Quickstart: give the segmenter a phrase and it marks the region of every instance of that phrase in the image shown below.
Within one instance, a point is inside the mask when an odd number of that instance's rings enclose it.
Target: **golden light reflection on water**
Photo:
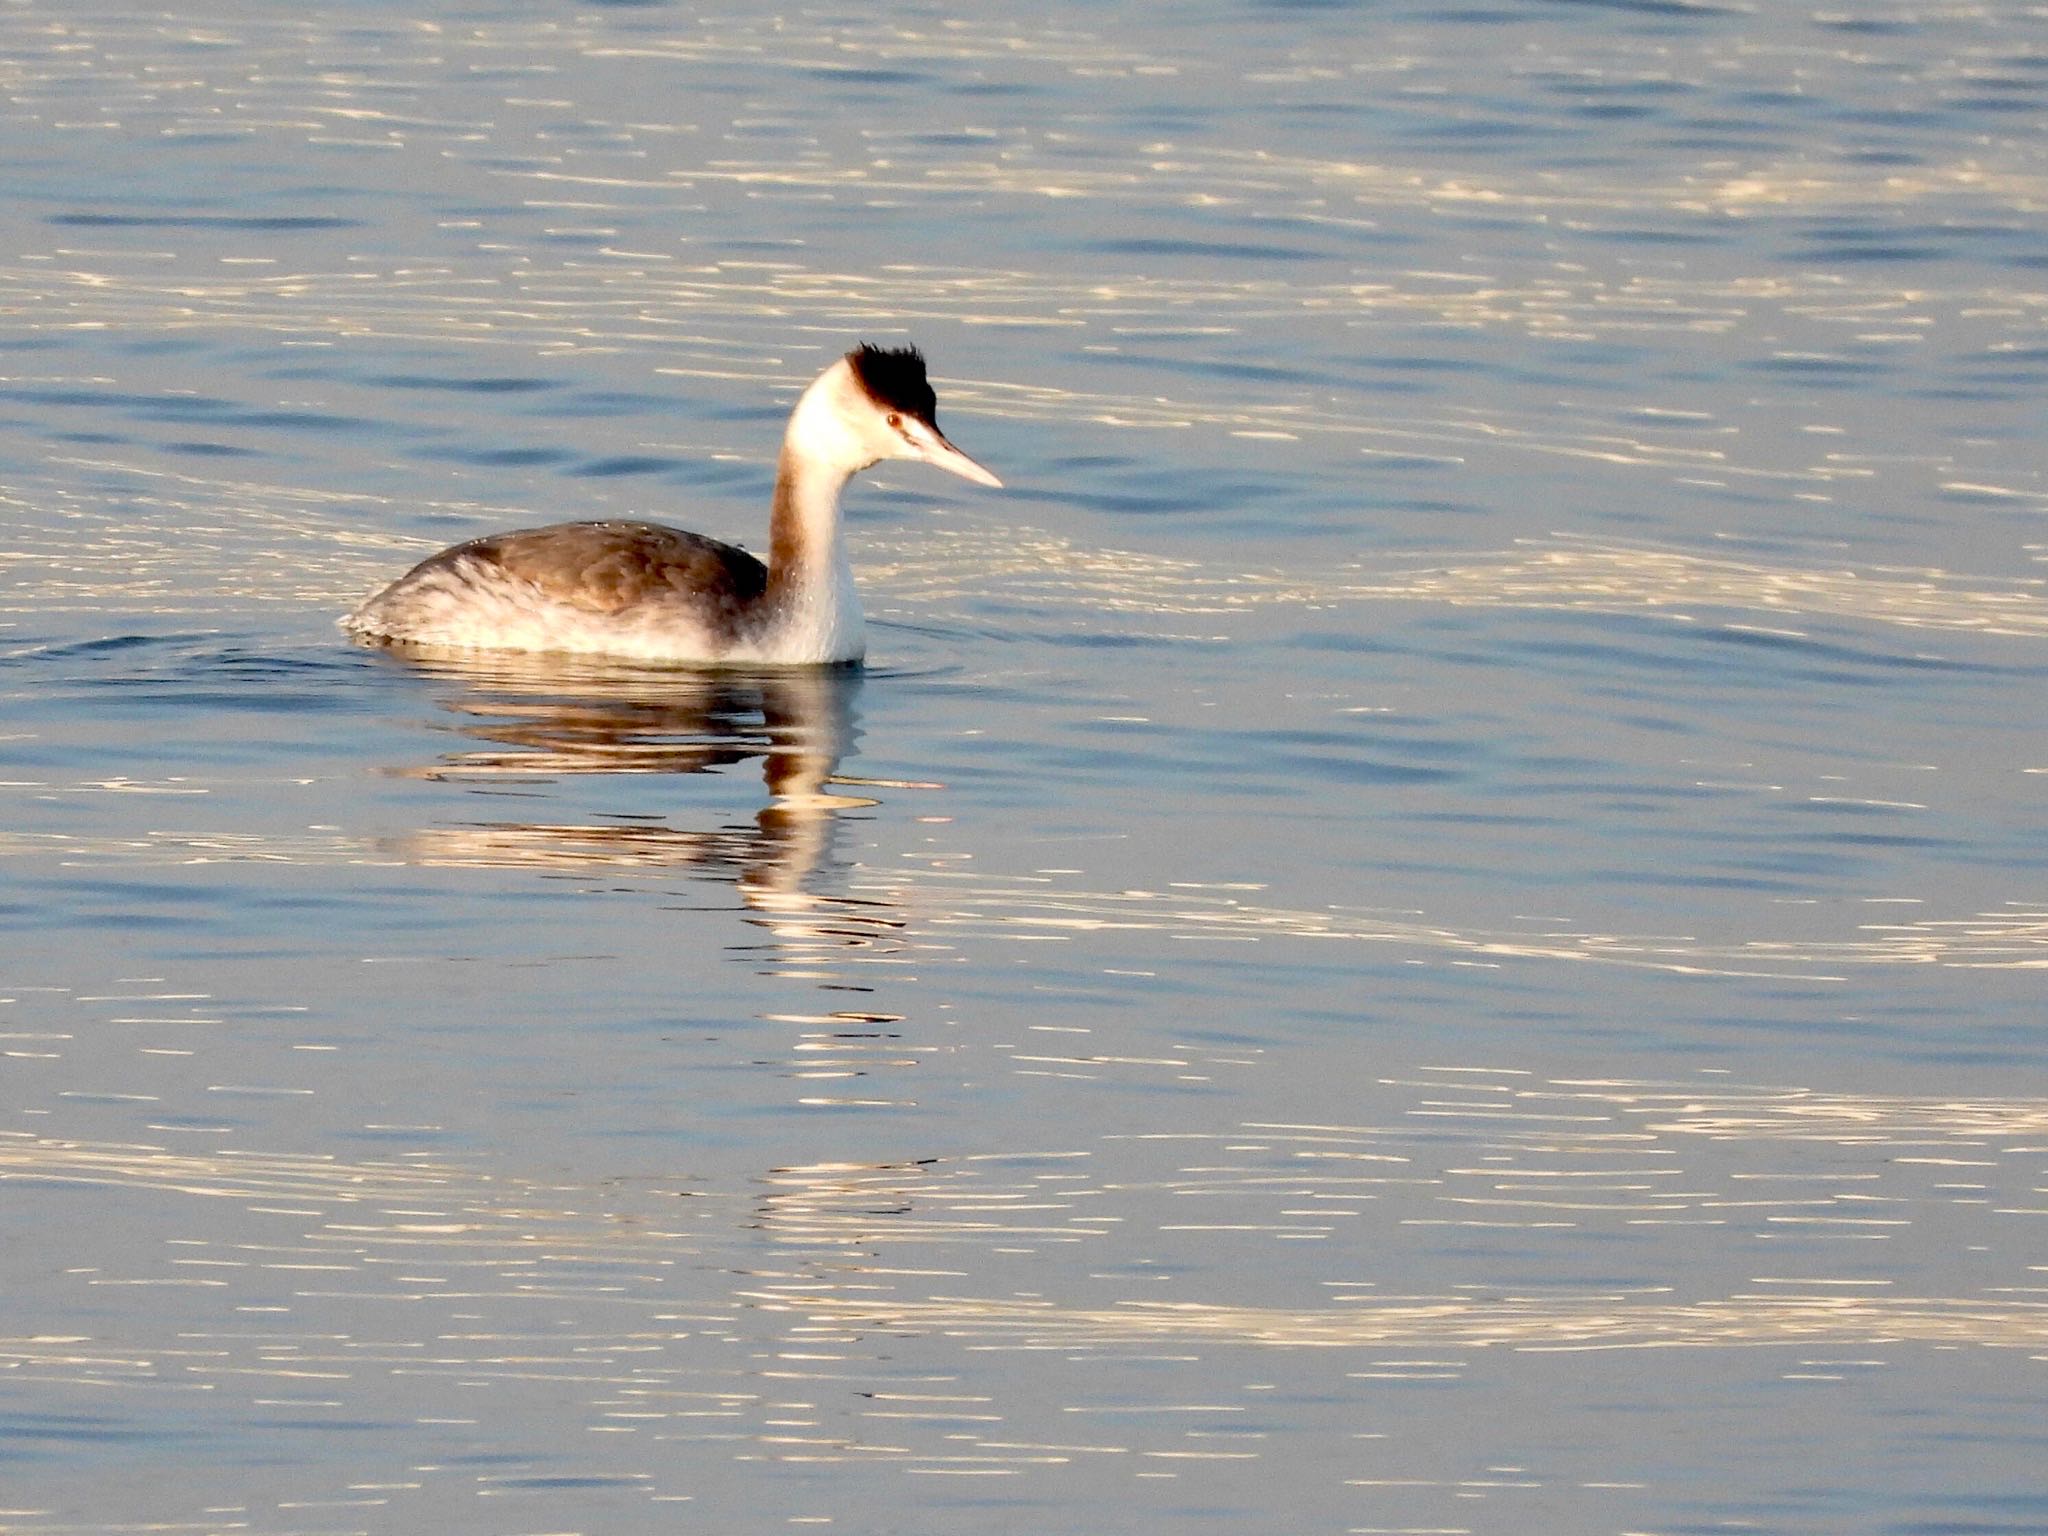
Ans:
[[[846,1298],[792,1300],[770,1291],[752,1298],[803,1314],[814,1328],[918,1335],[939,1334],[968,1349],[1073,1352],[1250,1345],[1300,1349],[1440,1348],[1557,1351],[1822,1345],[1968,1344],[2009,1349],[2048,1349],[2048,1304],[1857,1296],[1738,1296],[1697,1304],[1674,1303],[1660,1287],[1649,1291],[1473,1300],[1454,1296],[1378,1297],[1341,1309],[1306,1311],[1137,1301],[1091,1310],[1002,1298],[953,1297],[889,1304]],[[1439,1380],[1462,1375],[1455,1362],[1431,1362]]]
[[[578,1519],[618,1486],[677,1501],[699,1495],[679,1447],[801,1467],[862,1462],[925,1478],[1010,1477],[1122,1458],[1155,1477],[1208,1463],[1273,1462],[1328,1428],[1270,1410],[1276,1384],[1399,1418],[1369,1384],[1457,1382],[1479,1352],[1776,1351],[1785,1380],[1837,1379],[1966,1344],[2042,1356],[2040,1101],[1539,1078],[1507,1067],[1447,1068],[1375,1086],[1353,1122],[1169,1107],[1172,1134],[1093,1135],[1065,1115],[1089,1077],[1209,1072],[1224,1052],[1063,1049],[1001,1055],[1042,1105],[1053,1150],[808,1164],[695,1187],[548,1183],[507,1143],[494,1163],[189,1150],[192,1126],[150,1126],[166,1145],[0,1136],[0,1181],[59,1184],[123,1217],[101,1250],[23,1266],[58,1304],[0,1342],[5,1380],[74,1388],[108,1414],[157,1394],[238,1401],[242,1424],[340,1410],[386,1451],[450,1425],[568,1453]],[[1880,458],[1754,449],[1732,423],[1574,405],[1555,415],[1423,405],[1370,419],[1301,390],[1242,389],[1222,340],[1341,328],[1368,350],[1389,334],[1704,348],[1734,337],[1741,366],[2020,336],[2039,303],[2010,265],[1965,292],[1941,262],[1916,262],[1910,288],[1878,266],[1702,280],[1649,240],[1776,212],[1950,225],[2034,217],[2042,183],[2016,135],[1926,154],[1823,163],[1763,142],[1699,171],[1631,181],[1598,156],[1533,177],[1520,162],[1450,174],[1420,141],[1384,164],[1161,137],[1140,147],[1082,113],[1041,134],[975,127],[937,153],[908,133],[816,140],[775,84],[947,60],[1024,91],[1202,73],[1197,95],[1250,99],[1228,49],[787,16],[773,33],[703,17],[699,34],[640,44],[598,16],[360,29],[339,40],[318,14],[76,16],[23,7],[0,54],[6,121],[42,142],[238,143],[264,158],[371,156],[383,185],[506,192],[490,222],[339,235],[303,264],[199,223],[99,237],[88,218],[25,229],[0,271],[0,311],[53,353],[15,353],[10,402],[129,432],[75,368],[110,366],[91,338],[247,349],[401,344],[472,358],[629,355],[636,372],[791,389],[847,330],[937,323],[1083,334],[1102,351],[1205,338],[1172,393],[944,379],[948,410],[1109,441],[1298,443],[1370,468],[1535,464],[1786,501],[1869,486]],[[846,809],[908,788],[842,779],[827,706],[615,695],[583,681],[527,697],[503,681],[449,682],[450,751],[398,770],[472,787],[727,767],[764,777],[735,823],[490,820],[371,836],[239,827],[228,778],[89,775],[0,794],[157,796],[182,826],[0,834],[0,854],[61,865],[400,864],[654,881],[686,869],[735,886],[776,973],[834,985],[915,945],[1231,943],[1305,955],[1317,944],[1453,966],[1584,964],[1826,981],[1903,965],[2032,969],[2048,952],[2040,902],[1881,924],[1846,903],[1815,937],[1617,933],[1301,903],[1238,888],[1094,889],[1088,878],[834,864]],[[1841,623],[2034,639],[2048,631],[2039,583],[1567,536],[1304,571],[1186,561],[963,518],[864,542],[862,578],[891,616],[979,624],[992,594],[1011,637],[1231,627],[1236,615],[1395,603],[1638,614],[1789,634]],[[373,530],[417,517],[472,531],[561,514],[160,473],[153,429],[5,488],[0,623],[81,614],[92,632],[281,611],[310,631],[427,545]],[[710,209],[752,198],[956,208],[1219,209],[1248,243],[1439,221],[1462,251],[1482,219],[1543,243],[1510,274],[1358,269],[1350,281],[1195,278],[1089,260],[1085,276],[915,265],[852,273],[792,245],[777,261],[715,260]],[[810,1005],[790,1054],[820,1080],[920,1059],[896,1015]],[[753,124],[714,122],[704,93],[665,93],[656,109],[552,78],[562,63],[638,59],[735,77]],[[1630,60],[1645,80],[1738,73],[1760,93],[1831,57],[1722,35],[1689,60],[1647,36]],[[426,1463],[278,1511],[226,1507],[190,1529],[358,1524],[444,1472]],[[1650,1284],[1510,1285],[1499,1278],[1554,1234],[1635,1256]],[[2039,484],[1975,452],[1917,462],[1905,503],[1935,492],[2039,509]],[[1265,77],[1355,101],[1416,68],[1393,53],[1353,66],[1304,56]],[[1408,1482],[1463,1501],[1552,1474],[1445,1475],[1415,1447]],[[1892,43],[1881,26],[1835,37],[1834,66],[1875,76]],[[514,1500],[548,1479],[466,1466],[467,1496]],[[1702,1275],[1684,1234],[1704,1229],[1745,1273]],[[1266,1278],[1321,1287],[1322,1305],[1245,1293]],[[360,352],[312,392],[368,390]],[[0,1050],[52,1058],[71,1046],[21,1032]],[[764,315],[792,339],[787,357],[755,351]],[[0,1530],[56,1531],[55,1519],[0,1510]],[[1102,1390],[1104,1360],[1160,1367]],[[46,1226],[60,1248],[98,1235],[77,1219]],[[1308,1358],[1332,1361],[1357,1395],[1310,1376]],[[1901,1295],[1910,1274],[1955,1294]],[[1297,1363],[1245,1372],[1219,1356]]]
[[[1799,977],[1816,981],[1841,980],[1851,968],[1907,964],[2024,970],[2048,964],[2048,914],[2027,902],[1965,918],[1857,925],[1867,937],[1834,940],[1761,938],[1717,942],[1684,935],[1638,935],[1558,929],[1470,930],[1434,923],[1419,913],[1336,907],[1319,910],[1269,907],[1234,896],[1179,889],[1108,892],[1064,888],[1057,877],[1023,876],[1005,882],[943,870],[927,870],[903,881],[855,887],[881,892],[944,892],[946,905],[930,919],[938,930],[1038,932],[1047,937],[1077,939],[1096,932],[1150,933],[1172,938],[1293,939],[1387,945],[1482,961],[1545,959],[1608,964],[1685,974]]]
[[[689,829],[657,824],[551,824],[498,822],[426,828],[395,838],[219,832],[142,832],[126,835],[0,833],[0,856],[151,866],[261,860],[302,865],[413,863],[427,866],[588,871],[630,876],[693,868],[734,880],[753,906],[788,918],[775,932],[818,945],[818,964],[856,963],[832,952],[898,934],[954,943],[969,935],[1083,944],[1095,936],[1259,943],[1331,943],[1383,947],[1460,964],[1583,963],[1688,975],[1840,982],[1871,968],[1922,966],[1993,970],[2048,968],[2048,913],[2022,901],[1967,916],[1853,924],[1854,937],[1732,938],[1577,930],[1533,923],[1521,929],[1462,928],[1415,912],[1342,907],[1286,909],[1200,889],[1092,891],[1046,875],[995,876],[936,868],[869,869],[850,859],[828,889],[813,878],[829,846],[833,817],[872,800],[786,784],[765,803],[752,828]],[[183,794],[204,794],[204,785],[171,786]],[[815,774],[822,764],[811,759],[799,772]]]
[[[178,138],[258,135],[339,149],[440,153],[477,161],[512,181],[665,186],[723,179],[812,188],[854,182],[875,191],[940,192],[989,187],[1043,196],[1145,197],[1170,206],[1194,196],[1233,199],[1291,189],[1332,219],[1353,208],[1405,201],[1584,218],[1654,202],[1726,213],[1783,204],[1823,210],[1958,200],[2026,208],[2036,184],[2018,147],[1987,138],[1962,159],[1935,154],[1871,164],[1756,147],[1737,168],[1718,160],[1664,182],[1615,177],[1599,159],[1546,165],[1542,176],[1489,173],[1481,163],[1447,174],[1418,154],[1411,163],[1157,138],[1113,157],[1079,152],[1110,134],[1090,116],[1049,118],[1037,131],[961,122],[943,173],[902,153],[917,135],[883,125],[842,145],[807,142],[797,163],[759,159],[743,128],[789,122],[785,83],[891,68],[1034,89],[1116,81],[1128,89],[1167,80],[1176,93],[1426,93],[1444,86],[1450,62],[1424,49],[1350,57],[1278,40],[1246,56],[1197,38],[1134,39],[1104,27],[990,24],[965,18],[909,25],[896,18],[779,17],[771,39],[732,19],[708,15],[669,33],[622,28],[601,14],[384,28],[374,60],[336,53],[322,19],[279,14],[204,18],[80,16],[58,31],[24,26],[0,73],[17,119],[37,124],[76,118]],[[1652,40],[1615,39],[1597,61],[1572,68],[1586,86],[1645,80],[1669,87],[1739,72],[1760,94],[1805,83],[1802,71],[1846,62],[1869,69],[1884,47],[1875,32],[1850,47],[1781,48],[1745,37],[1695,36],[1682,64]],[[532,77],[558,74],[565,59],[589,75],[608,65],[652,66],[668,77],[715,71],[750,81],[755,93],[728,134],[713,102],[593,103],[600,115],[566,123]],[[1922,69],[1991,64],[1980,32],[1958,58],[1914,59]],[[473,79],[479,88],[433,97],[411,79],[431,69],[435,78]]]
[[[915,544],[892,550],[886,538],[874,542],[875,580],[910,613],[995,590],[1008,602],[1055,612],[1066,609],[1100,627],[1099,615],[1220,616],[1268,607],[1326,608],[1343,604],[1392,602],[1609,613],[1648,613],[1685,623],[1722,622],[1730,610],[1771,616],[1778,626],[1830,620],[2029,637],[2048,636],[2048,594],[2036,579],[1991,583],[1944,571],[1868,571],[1797,568],[1563,535],[1522,541],[1512,548],[1405,560],[1391,556],[1379,570],[1363,563],[1314,575],[1276,570],[1226,571],[1126,550],[1089,549],[1038,531],[937,529],[920,530]]]
[[[976,602],[996,595],[1009,613],[1041,615],[1035,622],[1099,631],[1136,618],[1226,617],[1265,608],[1327,609],[1351,604],[1408,603],[1657,615],[1685,623],[1728,623],[1730,613],[1764,615],[1775,633],[1797,635],[1806,623],[1849,622],[2033,638],[2048,636],[2048,589],[2036,578],[1995,581],[1946,571],[1798,567],[1561,534],[1499,550],[1377,560],[1313,572],[1268,568],[1229,569],[1127,549],[1098,548],[1034,528],[954,519],[909,530],[863,533],[856,565],[871,608],[922,622],[967,620]],[[99,464],[149,487],[148,494],[64,490],[62,518],[26,518],[0,559],[0,617],[60,612],[210,615],[250,601],[338,613],[388,575],[396,562],[434,542],[370,533],[373,499]],[[514,508],[415,502],[482,528],[528,524],[540,515]],[[36,493],[0,493],[25,509]]]
[[[104,838],[82,833],[0,834],[0,857],[170,865],[246,860],[304,865],[402,863],[449,867],[587,870],[631,876],[694,867],[734,878],[753,905],[795,914],[814,910],[820,924],[777,931],[821,942],[820,964],[834,948],[902,931],[955,942],[966,934],[1077,943],[1099,935],[1273,943],[1305,942],[1365,945],[1440,956],[1450,963],[1571,962],[1694,975],[1839,982],[1872,967],[1927,966],[1995,970],[2048,968],[2048,913],[2020,901],[1969,916],[1854,924],[1858,937],[1704,939],[1697,936],[1573,930],[1532,925],[1524,929],[1465,929],[1414,912],[1274,907],[1194,889],[1091,891],[1042,874],[1001,877],[936,868],[876,870],[851,861],[830,890],[811,880],[829,843],[833,816],[867,802],[864,797],[807,791],[771,796],[751,829],[694,830],[661,825],[493,823],[428,828],[396,838],[218,832],[147,832]],[[179,792],[202,795],[205,786],[185,785]]]
[[[1457,1352],[1836,1347],[2048,1349],[2048,1294],[2035,1267],[2007,1259],[1983,1288],[1961,1296],[1912,1295],[1858,1263],[1869,1242],[1908,1242],[1937,1209],[1961,1224],[1949,1241],[1989,1241],[2001,1224],[2048,1218],[2039,1197],[1983,1198],[2025,1184],[2048,1135],[2048,1100],[1871,1097],[1791,1087],[1549,1080],[1509,1068],[1469,1067],[1381,1084],[1382,1123],[1354,1125],[1263,1123],[1085,1137],[1069,1149],[780,1168],[734,1188],[630,1180],[592,1189],[414,1155],[371,1161],[82,1141],[14,1132],[0,1137],[0,1178],[232,1204],[244,1214],[225,1236],[176,1236],[70,1272],[92,1291],[176,1286],[216,1294],[223,1327],[159,1339],[35,1329],[0,1338],[0,1363],[24,1380],[211,1390],[313,1380],[343,1401],[395,1381],[544,1382],[599,1396],[628,1391],[650,1430],[681,1431],[685,1399],[715,1406],[742,1439],[773,1440],[760,1393],[775,1371],[732,1371],[733,1341],[778,1342],[786,1369],[859,1382],[891,1340],[928,1339],[955,1351],[1193,1356],[1225,1348],[1361,1352],[1348,1375],[1414,1377],[1421,1364],[1375,1351],[1436,1350],[1424,1374],[1458,1376]],[[1387,1253],[1473,1229],[1523,1235],[1641,1232],[1655,1244],[1635,1260],[1670,1277],[1637,1285],[1467,1283],[1420,1295],[1384,1283]],[[1687,1273],[1681,1234],[1705,1223],[1752,1247],[1748,1278],[1717,1292]],[[1225,1293],[1260,1273],[1257,1253],[1287,1243],[1290,1271],[1329,1298],[1321,1305],[1275,1305]],[[982,1277],[1069,1246],[1082,1254],[1057,1266],[1081,1295],[998,1293]],[[1243,1260],[1191,1270],[1161,1299],[1155,1286],[1193,1243]],[[322,1321],[368,1304],[389,1322],[384,1337]],[[148,1230],[179,1233],[182,1222],[150,1216]],[[430,1327],[431,1351],[406,1341]]]
[[[2032,1098],[1949,1100],[1843,1094],[1796,1088],[1547,1080],[1510,1069],[1451,1068],[1387,1086],[1410,1096],[1383,1124],[1248,1123],[1225,1130],[1114,1134],[1066,1153],[972,1158],[913,1166],[787,1169],[772,1177],[771,1231],[845,1278],[827,1286],[753,1293],[827,1331],[939,1334],[968,1348],[1075,1353],[1247,1344],[1305,1349],[1441,1348],[1549,1351],[1826,1345],[1972,1344],[2037,1351],[2048,1343],[2048,1289],[2029,1265],[2006,1263],[2003,1282],[1966,1297],[1911,1297],[1853,1256],[1863,1244],[1914,1241],[1914,1227],[1942,1206],[1963,1222],[1964,1241],[2048,1217],[2048,1204],[2024,1192],[2027,1161],[2048,1143],[2048,1101]],[[1632,1287],[1502,1286],[1481,1275],[1443,1295],[1389,1294],[1371,1254],[1393,1240],[1428,1242],[1430,1232],[1572,1236],[1574,1253],[1592,1236],[1682,1234],[1703,1227],[1724,1229],[1720,1244],[1753,1245],[1759,1269],[1730,1293],[1701,1296],[1693,1279]],[[1290,1271],[1327,1272],[1328,1307],[1268,1307],[1215,1297],[1159,1301],[1131,1295],[1102,1306],[976,1291],[977,1254],[1081,1250],[1060,1266],[1147,1280],[1148,1242],[1171,1254],[1190,1240],[1237,1255],[1217,1273],[1258,1273],[1264,1245],[1288,1243]],[[1838,1270],[1824,1256],[1845,1243]]]
[[[181,1153],[159,1146],[96,1143],[0,1132],[0,1180],[40,1179],[229,1198],[353,1203],[401,1200],[447,1190],[457,1170],[430,1160],[406,1158],[372,1163],[351,1163],[325,1155],[292,1156],[236,1153]]]
[[[693,261],[680,253],[610,252],[600,262],[521,261],[515,272],[483,273],[429,261],[384,273],[154,275],[129,254],[66,252],[55,262],[0,267],[0,313],[42,332],[109,329],[155,332],[245,330],[284,336],[431,342],[470,349],[537,348],[548,354],[660,348],[656,373],[718,384],[804,385],[803,357],[757,357],[745,344],[717,334],[738,315],[776,309],[800,315],[805,332],[946,322],[1017,328],[1089,329],[1128,341],[1231,335],[1290,317],[1332,320],[1364,330],[1408,324],[1507,328],[1547,337],[1722,334],[1764,311],[1873,326],[1911,324],[1931,295],[1823,275],[1716,282],[1645,275],[1618,281],[1560,270],[1522,284],[1487,275],[1393,270],[1351,282],[1171,276],[1136,269],[1074,278],[1039,270],[931,268],[906,261],[852,273],[795,261]],[[1361,430],[1357,417],[1295,406],[1276,418],[1243,401],[1231,410],[1146,395],[1088,394],[1009,381],[949,379],[945,398],[970,413],[1129,425]],[[1673,464],[1726,464],[1725,452],[1668,449]],[[1613,452],[1648,452],[1647,443],[1615,438]]]

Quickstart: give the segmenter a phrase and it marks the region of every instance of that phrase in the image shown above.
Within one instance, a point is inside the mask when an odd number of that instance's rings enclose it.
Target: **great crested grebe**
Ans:
[[[691,532],[635,521],[564,523],[477,538],[431,556],[341,620],[343,628],[367,642],[439,648],[591,653],[658,661],[820,665],[857,662],[865,655],[864,621],[845,548],[840,517],[840,492],[854,474],[884,459],[919,460],[988,486],[1000,486],[998,478],[952,445],[936,426],[936,398],[917,349],[886,350],[862,344],[826,369],[797,400],[784,436],[774,493],[767,565],[739,548]]]

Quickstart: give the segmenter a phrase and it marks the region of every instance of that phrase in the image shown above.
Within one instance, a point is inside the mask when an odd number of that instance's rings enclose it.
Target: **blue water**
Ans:
[[[0,304],[0,935],[0,1531],[866,1531],[2017,1531],[2042,1529],[2048,894],[2043,285],[2040,21],[2017,4],[1782,14],[1697,5],[1015,7],[712,15],[679,5],[84,8],[32,1],[0,13]],[[1006,481],[999,493],[885,465],[848,502],[872,651],[864,674],[745,676],[515,658],[421,665],[349,646],[334,617],[436,546],[563,517],[656,516],[760,548],[780,424],[801,385],[859,338],[927,350],[947,432]]]

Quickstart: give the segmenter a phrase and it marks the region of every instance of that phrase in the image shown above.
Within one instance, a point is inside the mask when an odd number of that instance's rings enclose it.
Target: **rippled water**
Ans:
[[[121,8],[27,0],[2,11],[0,443],[0,1060],[0,1532],[861,1531],[2040,1531],[2048,1288],[2047,590],[2041,17],[2018,3],[1784,12],[1707,5],[912,7],[713,16],[679,4]],[[759,545],[781,417],[805,380],[857,338],[926,347],[951,435],[1006,479],[999,494],[892,467],[855,487],[852,537],[873,631],[865,676],[725,676],[528,659],[417,666],[346,645],[333,617],[427,550],[481,531],[574,516],[655,515]]]

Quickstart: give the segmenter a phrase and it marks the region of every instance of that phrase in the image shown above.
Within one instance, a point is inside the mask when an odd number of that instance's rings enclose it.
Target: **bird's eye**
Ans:
[[[902,427],[902,419],[899,413],[890,412],[886,418],[888,426],[892,429],[900,431]]]

